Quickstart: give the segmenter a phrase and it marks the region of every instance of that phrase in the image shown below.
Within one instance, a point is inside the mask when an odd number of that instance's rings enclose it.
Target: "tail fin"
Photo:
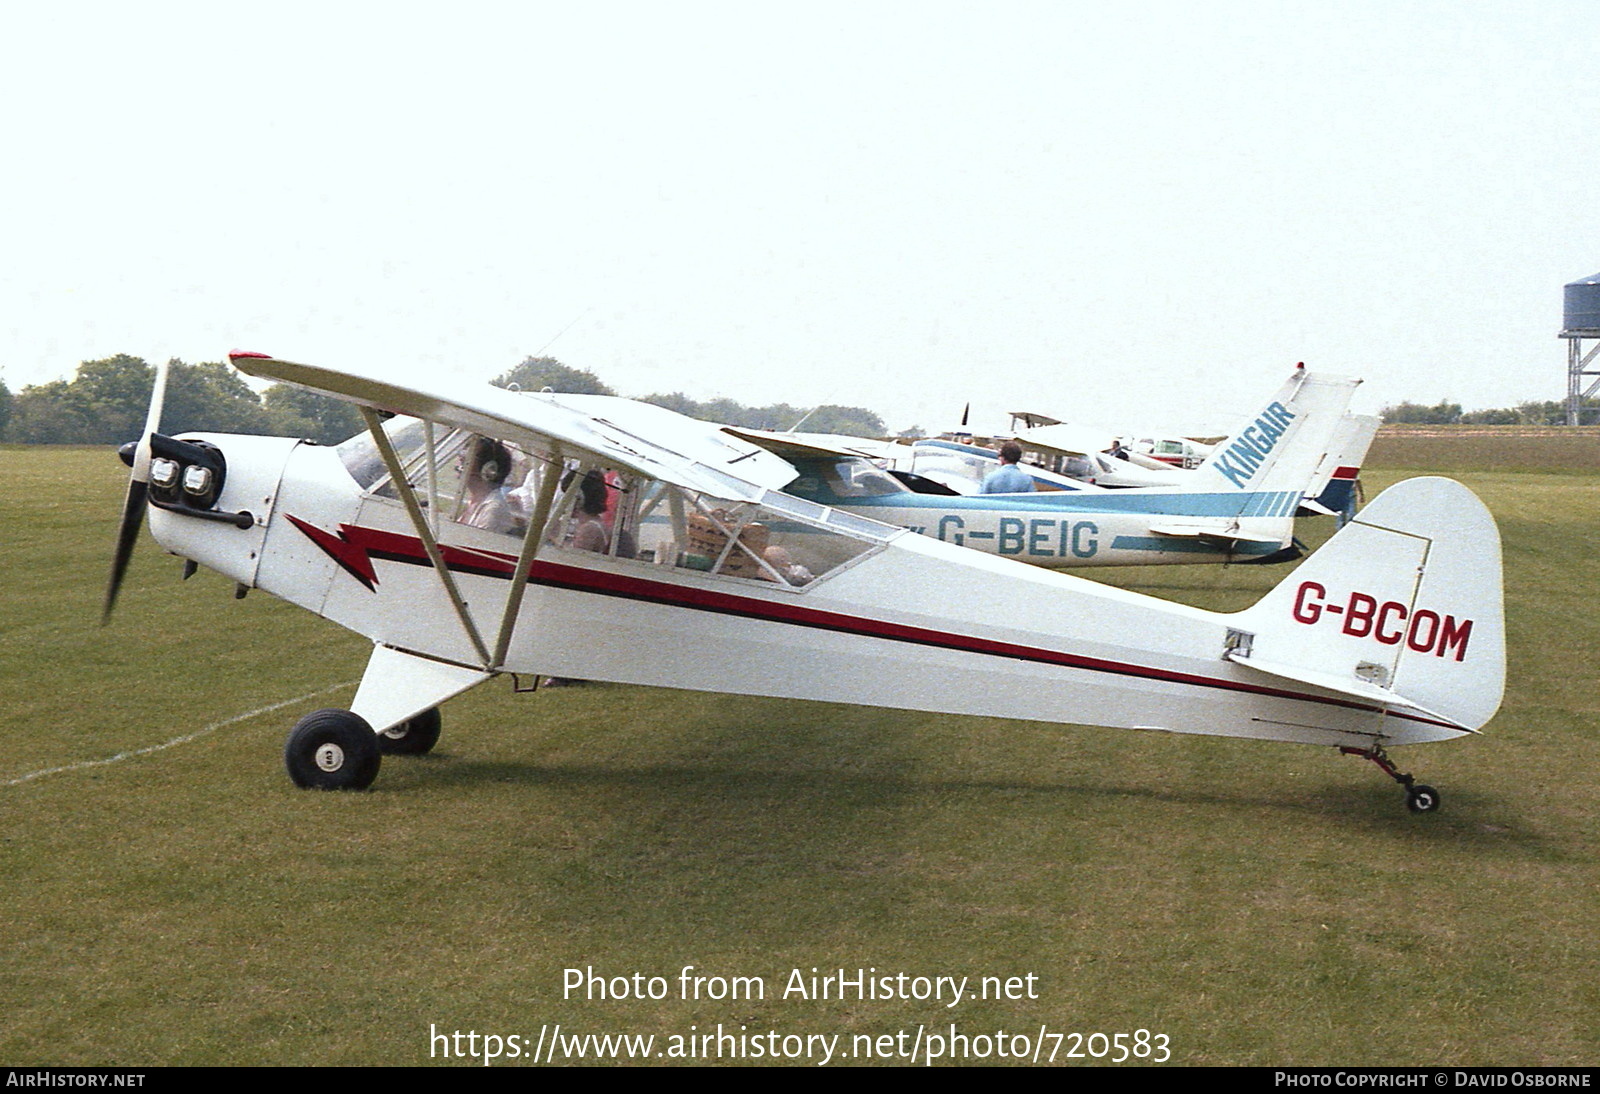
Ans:
[[[1239,431],[1218,444],[1197,470],[1197,481],[1206,491],[1228,493],[1292,492],[1296,501],[1306,492],[1332,443],[1359,380],[1324,376],[1298,369],[1280,391]]]
[[[1356,482],[1360,470],[1381,423],[1378,417],[1346,414],[1341,420],[1326,455],[1305,492],[1306,501],[1311,506],[1301,512],[1339,514],[1344,522],[1355,514]]]
[[[1236,635],[1230,659],[1270,674],[1337,691],[1413,714],[1419,731],[1411,739],[1438,738],[1423,722],[1457,732],[1477,730],[1497,712],[1504,691],[1505,655],[1500,543],[1493,517],[1469,489],[1447,478],[1415,478],[1399,483],[1383,493],[1256,605],[1234,616]]]

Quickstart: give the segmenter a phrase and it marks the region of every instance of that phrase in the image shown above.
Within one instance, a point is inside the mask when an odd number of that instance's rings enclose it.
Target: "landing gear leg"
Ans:
[[[1439,792],[1433,787],[1417,783],[1411,774],[1400,772],[1388,757],[1380,744],[1367,749],[1340,746],[1341,753],[1357,756],[1372,761],[1397,782],[1406,787],[1406,805],[1411,812],[1420,814],[1436,811],[1439,807],[1441,799]]]

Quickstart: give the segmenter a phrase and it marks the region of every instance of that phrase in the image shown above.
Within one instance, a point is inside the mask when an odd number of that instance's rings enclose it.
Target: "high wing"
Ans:
[[[759,446],[786,460],[826,457],[861,458],[876,461],[906,459],[912,454],[910,446],[871,439],[841,435],[768,431],[724,425],[723,432]]]
[[[1062,423],[1025,430],[1016,436],[1016,440],[1024,449],[1049,457],[1058,456],[1094,459],[1107,453],[1116,437],[1097,430]],[[1176,485],[1186,471],[1124,446],[1116,470],[1122,473],[1112,485],[1123,487],[1166,486]]]
[[[1103,435],[1096,431],[1061,423],[1028,428],[1017,434],[1016,439],[1022,446],[1050,454],[1082,456],[1102,452],[1109,448],[1114,435]]]
[[[1061,424],[1061,420],[1042,413],[1024,410],[1010,412],[1013,430],[1018,422],[1023,423],[1024,429],[1031,430]]]
[[[609,396],[518,393],[485,385],[448,385],[437,379],[399,381],[369,373],[339,371],[277,359],[263,354],[235,352],[229,358],[240,371],[380,411],[407,415],[508,440],[544,443],[545,438],[560,442],[570,455],[587,455],[606,465],[621,467],[671,484],[744,501],[758,500],[768,489],[779,490],[796,476],[794,467],[762,447],[653,405]]]

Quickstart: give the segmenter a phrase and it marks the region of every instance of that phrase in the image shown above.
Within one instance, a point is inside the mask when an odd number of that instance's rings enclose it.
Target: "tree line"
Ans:
[[[110,358],[81,362],[73,378],[29,386],[14,394],[0,380],[0,442],[23,444],[119,444],[137,437],[142,430],[157,370],[142,358],[120,353]],[[227,362],[188,364],[172,358],[162,420],[162,432],[204,431],[299,437],[327,444],[338,443],[363,428],[360,414],[350,403],[276,383],[258,395]],[[642,399],[699,419],[749,428],[785,430],[804,417],[806,430],[864,436],[883,436],[884,426],[877,414],[863,408],[828,405],[809,410],[782,403],[753,408],[724,398],[700,402],[675,392],[649,395]],[[551,357],[530,357],[495,379],[496,385],[528,391],[613,395],[617,394],[589,370],[570,367]]]
[[[26,387],[13,395],[0,383],[0,441],[23,444],[120,444],[140,436],[154,385],[156,369],[142,358],[120,353],[110,358],[81,362],[72,380],[60,380]],[[359,412],[349,404],[279,384],[258,395],[229,364],[218,362],[190,364],[171,358],[162,421],[162,431],[172,434],[196,430],[300,437],[334,444],[362,428]]]
[[[1527,401],[1512,407],[1464,412],[1460,404],[1445,400],[1431,406],[1412,402],[1406,402],[1384,407],[1379,414],[1385,424],[1468,425],[1541,425],[1560,426],[1566,424],[1566,406],[1564,400]],[[1600,399],[1582,399],[1580,406],[1580,418],[1593,421],[1596,411],[1600,411]]]
[[[680,392],[650,394],[638,397],[639,401],[655,404],[696,419],[745,428],[778,431],[793,430],[803,421],[804,431],[870,437],[884,437],[886,428],[877,414],[865,408],[830,404],[809,408],[777,403],[764,406],[749,406],[727,398],[698,401]],[[572,368],[551,357],[530,357],[493,381],[496,385],[527,391],[549,390],[562,393],[612,395],[618,394],[589,370]]]

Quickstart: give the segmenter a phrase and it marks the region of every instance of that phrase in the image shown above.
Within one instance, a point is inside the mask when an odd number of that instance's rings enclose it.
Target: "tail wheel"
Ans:
[[[381,757],[376,735],[365,720],[349,711],[338,709],[324,709],[308,714],[298,722],[290,733],[285,749],[285,763],[289,776],[296,786],[304,789],[349,790],[366,789],[374,780],[380,767]]]
[[[1435,811],[1439,808],[1441,799],[1438,791],[1430,786],[1420,784],[1416,784],[1408,788],[1406,804],[1409,810],[1414,813],[1427,813]]]
[[[432,751],[440,736],[442,727],[441,712],[436,706],[377,734],[377,741],[380,751],[387,754],[421,755]]]

